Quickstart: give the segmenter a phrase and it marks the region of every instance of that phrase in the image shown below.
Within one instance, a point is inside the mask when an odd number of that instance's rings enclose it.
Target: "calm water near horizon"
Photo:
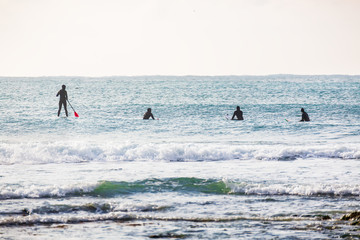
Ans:
[[[91,78],[83,77],[56,77],[14,78],[0,77],[0,112],[0,239],[149,239],[153,238],[176,239],[350,239],[360,235],[358,227],[340,219],[343,215],[360,209],[360,76],[314,76],[273,75],[267,76],[148,76]],[[58,100],[55,96],[62,84],[66,85],[70,102],[80,117],[75,119],[73,110],[68,105],[69,117],[57,117]],[[236,107],[240,105],[245,121],[229,121]],[[150,106],[156,120],[143,120],[142,116]],[[300,122],[302,107],[310,115],[311,122]]]

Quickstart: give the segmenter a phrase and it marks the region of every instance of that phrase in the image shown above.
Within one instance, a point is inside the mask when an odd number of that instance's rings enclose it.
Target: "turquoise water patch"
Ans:
[[[210,180],[195,178],[172,178],[168,179],[148,179],[139,181],[131,182],[118,182],[104,181],[89,194],[102,197],[113,197],[119,195],[128,194],[143,193],[147,192],[151,193],[158,192],[171,192],[194,193],[221,194],[226,194],[230,192],[230,188],[226,186],[225,182],[218,180]]]

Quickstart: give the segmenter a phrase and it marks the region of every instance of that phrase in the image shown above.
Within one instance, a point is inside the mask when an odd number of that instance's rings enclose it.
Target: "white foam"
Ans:
[[[55,186],[51,185],[43,186],[36,185],[20,186],[14,186],[10,185],[4,186],[0,186],[0,199],[8,199],[27,198],[31,198],[54,197],[63,197],[68,194],[83,193],[87,193],[92,191],[98,186],[98,182],[97,184],[74,184],[66,186]]]
[[[134,219],[136,218],[125,214],[117,213],[110,213],[106,214],[97,214],[80,216],[74,215],[63,215],[59,216],[53,215],[46,216],[42,215],[34,214],[28,216],[6,217],[0,220],[0,226],[5,225],[10,225],[14,224],[19,225],[42,224],[70,223],[87,222],[114,220]]]
[[[328,184],[298,184],[294,185],[288,184],[269,184],[271,185],[248,183],[236,183],[230,182],[225,180],[226,184],[231,190],[232,193],[243,194],[266,195],[288,195],[311,196],[323,195],[336,196],[360,196],[360,185],[346,185],[336,184],[332,185]]]
[[[247,160],[255,159],[260,160],[288,160],[316,158],[360,159],[360,146],[355,144],[353,145],[340,145],[300,146],[274,145],[237,145],[203,144],[189,144],[177,143],[155,144],[123,143],[118,143],[98,144],[82,142],[27,142],[25,143],[0,143],[0,164],[35,164],[77,162],[104,161],[200,161],[207,161],[230,160],[236,159]]]

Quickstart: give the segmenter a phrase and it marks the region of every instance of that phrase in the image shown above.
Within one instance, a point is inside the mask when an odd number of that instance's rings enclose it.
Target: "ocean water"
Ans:
[[[355,238],[360,235],[358,227],[339,219],[345,214],[360,209],[360,76],[309,76],[273,75],[269,76],[148,76],[91,78],[85,77],[0,78],[0,190],[0,238],[9,239],[227,239],[310,239]],[[75,119],[73,111],[68,104],[69,117],[57,116],[58,100],[55,96],[62,84],[66,85],[70,102],[80,117]],[[244,121],[229,121],[238,104],[243,111]],[[141,120],[148,107],[152,108],[155,120]],[[310,115],[311,122],[301,122],[301,107]]]

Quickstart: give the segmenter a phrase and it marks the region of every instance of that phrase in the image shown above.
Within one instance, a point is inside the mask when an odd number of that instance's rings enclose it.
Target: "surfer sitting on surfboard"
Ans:
[[[237,109],[234,113],[231,120],[244,120],[243,117],[243,112],[241,111],[239,106],[237,106]],[[234,119],[235,115],[237,118],[238,119]]]
[[[68,117],[67,104],[66,100],[67,101],[68,100],[67,91],[65,90],[66,86],[64,85],[62,85],[62,89],[58,91],[57,95],[55,96],[58,97],[60,95],[59,103],[58,116],[59,117],[62,106],[63,104],[64,106],[65,112],[67,117]]]
[[[308,115],[304,110],[304,108],[301,108],[302,116],[302,120],[301,118],[300,122],[309,121],[310,121],[310,119]]]
[[[144,114],[143,119],[149,119],[151,117],[153,120],[154,118],[154,117],[152,113],[151,112],[151,108],[148,108],[146,113]]]

